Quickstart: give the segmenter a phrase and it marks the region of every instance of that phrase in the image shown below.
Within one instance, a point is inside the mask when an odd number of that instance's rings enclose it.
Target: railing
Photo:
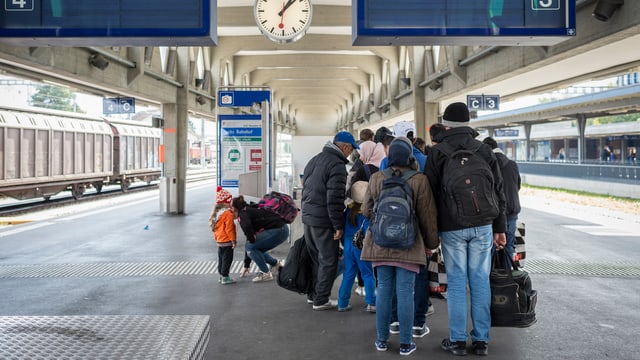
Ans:
[[[617,182],[635,185],[640,185],[640,166],[636,165],[627,165],[606,163],[578,164],[567,162],[524,162],[518,161],[518,166],[521,173],[546,176],[551,176],[600,181]]]

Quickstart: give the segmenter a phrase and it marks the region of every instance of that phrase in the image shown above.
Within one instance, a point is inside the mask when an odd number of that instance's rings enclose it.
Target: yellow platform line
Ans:
[[[34,221],[34,220],[30,219],[26,219],[6,218],[0,218],[0,226],[11,225],[15,225],[27,223]]]

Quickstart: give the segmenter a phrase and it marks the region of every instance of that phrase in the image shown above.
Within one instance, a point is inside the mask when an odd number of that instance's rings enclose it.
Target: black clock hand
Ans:
[[[278,13],[278,16],[282,16],[285,10],[293,4],[296,0],[288,0],[286,4],[284,5],[282,10]]]

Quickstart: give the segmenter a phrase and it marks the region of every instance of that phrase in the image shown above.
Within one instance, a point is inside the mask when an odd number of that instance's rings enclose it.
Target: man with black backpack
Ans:
[[[442,124],[448,129],[434,138],[438,144],[432,147],[425,170],[434,194],[438,210],[438,226],[448,282],[447,298],[449,321],[449,336],[442,341],[441,348],[456,355],[467,355],[467,284],[470,290],[472,330],[471,335],[473,352],[477,355],[488,355],[489,332],[491,325],[491,290],[489,280],[491,268],[491,251],[494,244],[499,249],[505,246],[506,240],[505,198],[503,193],[501,172],[497,161],[490,147],[475,139],[477,132],[469,126],[469,111],[466,105],[458,102],[450,104],[444,111]]]

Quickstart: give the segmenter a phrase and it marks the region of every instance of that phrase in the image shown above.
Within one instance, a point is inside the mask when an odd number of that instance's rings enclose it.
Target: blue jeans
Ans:
[[[517,224],[517,217],[507,219],[507,223],[506,240],[505,250],[506,250],[508,254],[510,259],[513,259],[515,252],[515,235]]]
[[[289,238],[289,229],[288,225],[282,226],[284,227],[265,230],[257,235],[254,243],[247,242],[245,248],[249,257],[253,260],[260,271],[265,273],[269,271],[268,265],[276,265],[278,260],[269,255],[267,251],[271,250],[281,244]]]
[[[420,266],[420,272],[415,276],[414,297],[414,304],[415,308],[414,311],[413,326],[422,327],[426,322],[426,313],[431,303],[429,296],[429,291],[428,266]],[[394,296],[393,298],[392,307],[392,315],[391,322],[398,321],[397,308],[397,302]],[[427,265],[429,261],[427,257]]]
[[[490,305],[491,301],[491,292],[489,280],[489,275],[491,267],[491,254],[493,243],[492,225],[485,225],[440,233],[441,243],[448,281],[447,299],[449,320],[449,337],[451,341],[467,341],[467,307],[467,283],[470,290],[472,331],[471,336],[472,341],[489,341],[489,333],[491,325]]]
[[[412,327],[414,315],[414,295],[415,279],[416,273],[399,267],[389,266],[377,266],[378,286],[376,313],[377,340],[387,341],[389,337],[389,327],[391,320],[392,299],[395,292],[397,298],[398,318],[400,326],[400,344],[410,344],[412,341]]]
[[[371,262],[360,260],[361,250],[353,246],[351,239],[344,239],[344,270],[341,284],[339,289],[338,308],[345,308],[349,303],[354,282],[359,269],[364,282],[365,290],[365,304],[376,305],[375,286],[375,280]]]

